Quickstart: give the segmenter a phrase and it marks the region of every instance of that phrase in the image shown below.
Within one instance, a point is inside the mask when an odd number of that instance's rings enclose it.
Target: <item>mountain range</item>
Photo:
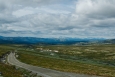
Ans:
[[[0,36],[0,44],[44,44],[57,45],[61,44],[61,45],[65,44],[63,45],[67,44],[66,45],[74,44],[78,44],[82,43],[82,44],[97,43],[110,43],[115,44],[115,39],[109,39],[97,38],[99,39],[94,38],[88,39],[90,38],[72,38],[66,37],[68,38],[61,38],[63,37],[59,38],[44,38],[30,37],[6,37]]]

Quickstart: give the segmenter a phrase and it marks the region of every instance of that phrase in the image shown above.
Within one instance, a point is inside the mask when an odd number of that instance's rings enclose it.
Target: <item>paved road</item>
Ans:
[[[16,55],[14,53],[10,53],[8,56],[8,64],[9,62],[12,66],[13,65],[26,69],[38,74],[39,75],[45,77],[98,77],[96,76],[83,75],[79,74],[71,73],[58,71],[44,68],[39,67],[26,64],[21,62],[16,59],[14,55]]]

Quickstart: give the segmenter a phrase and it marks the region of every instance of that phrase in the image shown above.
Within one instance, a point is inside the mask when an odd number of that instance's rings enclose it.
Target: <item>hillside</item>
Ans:
[[[67,45],[80,44],[85,45],[94,43],[92,44],[96,43],[97,44],[107,43],[111,43],[114,44],[115,43],[115,39],[107,40],[101,38],[97,39],[93,38],[89,39],[91,38],[87,39],[89,38],[44,38],[30,37],[6,37],[0,36],[0,44],[38,44],[53,45]]]

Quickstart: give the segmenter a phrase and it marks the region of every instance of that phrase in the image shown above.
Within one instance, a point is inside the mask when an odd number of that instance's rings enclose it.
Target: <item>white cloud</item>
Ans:
[[[114,3],[115,5],[115,0],[78,0],[77,4],[76,5],[76,13],[78,14],[92,16],[101,18],[99,17],[115,17],[115,8]]]
[[[15,17],[20,17],[32,14],[34,14],[34,11],[31,10],[27,8],[23,8],[25,9],[21,9],[13,12],[12,15],[17,16]]]
[[[72,1],[68,0],[66,2],[61,0],[0,0],[0,35],[6,35],[6,36],[10,35],[15,36],[18,34],[18,36],[32,36],[51,37],[49,36],[56,37],[62,36],[79,37],[111,37],[115,36],[115,31],[114,33],[115,27],[115,5],[114,7],[115,1],[113,0],[70,0]],[[76,2],[76,6],[74,7],[75,2],[74,4],[73,2],[75,1]]]

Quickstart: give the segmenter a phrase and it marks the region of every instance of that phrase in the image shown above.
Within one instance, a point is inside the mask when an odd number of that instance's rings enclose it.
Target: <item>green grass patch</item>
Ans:
[[[21,74],[22,76],[21,72],[15,69],[14,66],[13,66],[6,64],[0,63],[0,72],[2,72],[3,76],[6,77],[22,77]],[[9,46],[4,45],[0,45],[0,57],[3,53],[4,54],[8,51],[13,51],[15,49]]]
[[[71,61],[59,59],[52,58],[46,57],[35,55],[28,54],[24,53],[26,54],[19,53],[19,55],[20,55],[18,59],[21,60],[21,61],[26,63],[29,64],[42,67],[53,69],[62,71],[71,72],[85,74],[96,75],[108,77],[115,77],[115,73],[113,72],[115,72],[115,68],[106,66],[92,65],[91,65],[84,63]]]
[[[17,70],[12,66],[0,63],[0,72],[2,72],[4,77],[22,77],[21,74],[22,76],[21,72],[20,72]]]

